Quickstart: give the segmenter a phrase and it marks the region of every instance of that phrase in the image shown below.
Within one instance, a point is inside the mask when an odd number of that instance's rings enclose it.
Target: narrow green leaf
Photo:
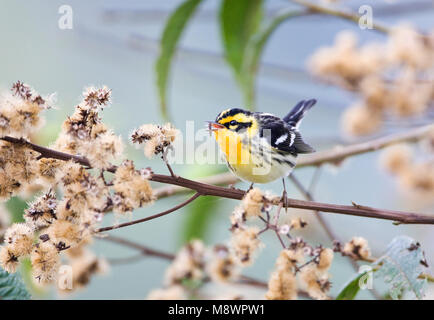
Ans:
[[[24,284],[18,274],[10,274],[1,268],[0,269],[0,300],[27,300],[31,298],[31,297],[26,288]]]
[[[385,282],[389,284],[389,294],[394,299],[398,299],[404,290],[410,290],[420,300],[423,296],[423,291],[426,283],[426,279],[419,279],[420,274],[424,272],[426,269],[423,262],[425,259],[424,254],[419,244],[413,239],[407,236],[401,236],[394,238],[388,246],[384,255],[378,259],[375,263],[379,268],[375,275],[383,278]]]
[[[356,296],[358,293],[360,289],[360,283],[361,279],[363,280],[368,276],[368,272],[364,272],[359,274],[344,287],[341,291],[336,298],[336,300],[353,300]]]
[[[285,9],[278,13],[254,35],[250,39],[247,45],[242,71],[245,76],[244,83],[244,88],[246,99],[249,104],[253,103],[254,99],[255,85],[255,81],[259,66],[261,57],[266,44],[276,29],[284,22],[289,19],[305,14],[305,11],[297,11]]]
[[[167,21],[164,28],[160,44],[160,53],[155,66],[157,79],[157,85],[160,101],[160,107],[162,115],[165,119],[169,118],[167,107],[167,100],[166,95],[168,80],[172,59],[181,35],[191,17],[202,0],[186,0],[176,8]]]
[[[225,57],[227,61],[232,68],[235,76],[242,89],[245,81],[243,73],[243,67],[245,52],[248,43],[253,34],[259,29],[260,23],[262,18],[263,4],[263,0],[239,0],[235,1],[231,0],[223,0],[220,11],[220,16],[221,32],[224,50],[225,50]]]

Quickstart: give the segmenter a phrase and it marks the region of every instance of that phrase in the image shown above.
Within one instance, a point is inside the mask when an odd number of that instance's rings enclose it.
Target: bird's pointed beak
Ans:
[[[225,126],[215,122],[211,121],[206,121],[209,130],[212,131],[217,131],[217,130],[225,128]]]

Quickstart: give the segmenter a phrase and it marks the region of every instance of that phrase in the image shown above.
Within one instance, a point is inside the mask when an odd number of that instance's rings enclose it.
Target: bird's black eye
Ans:
[[[231,121],[230,121],[229,125],[233,126],[236,125],[237,125],[237,121],[233,120]]]

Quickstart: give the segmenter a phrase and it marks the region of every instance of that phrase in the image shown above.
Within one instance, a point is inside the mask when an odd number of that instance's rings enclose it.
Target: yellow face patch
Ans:
[[[248,137],[251,137],[257,134],[258,126],[257,122],[253,115],[247,115],[241,112],[231,116],[224,117],[224,113],[225,115],[230,109],[222,112],[219,117],[222,118],[217,122],[220,124],[225,125],[231,122],[231,121],[235,121],[240,124],[247,123],[251,123],[251,124],[247,129],[246,131],[248,135]],[[239,125],[237,124],[233,124],[235,125],[230,125],[228,126],[230,130],[236,130]],[[228,130],[226,129],[220,129],[223,130]]]

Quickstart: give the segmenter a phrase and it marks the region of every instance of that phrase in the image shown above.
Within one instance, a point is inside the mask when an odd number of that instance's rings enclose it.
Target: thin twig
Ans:
[[[431,125],[415,128],[402,133],[396,133],[379,138],[364,142],[345,146],[341,146],[307,155],[299,159],[297,163],[297,168],[309,166],[317,166],[326,163],[339,163],[349,157],[375,151],[398,143],[407,142],[415,142],[424,138],[434,129],[434,125]]]
[[[128,264],[139,261],[144,259],[146,257],[142,254],[140,253],[129,257],[119,258],[106,258],[107,262],[111,265],[115,265]]]
[[[311,11],[317,13],[329,15],[341,18],[350,21],[354,22],[358,24],[361,18],[358,14],[347,12],[333,8],[312,3],[308,1],[302,0],[291,0],[291,1],[303,6],[307,8]],[[389,33],[390,29],[382,25],[376,24],[378,23],[373,23],[372,26],[374,30],[384,33]]]
[[[341,241],[337,234],[333,230],[332,226],[327,222],[322,213],[318,211],[314,211],[314,213],[319,222],[323,229],[326,233],[330,241],[335,241],[333,240]],[[307,200],[314,201],[314,199],[311,192],[305,189],[301,182],[296,178],[294,174],[291,174],[289,177],[290,179],[299,191]],[[354,260],[350,259],[350,263],[355,271],[358,272],[358,264]],[[371,290],[372,294],[377,300],[381,299],[381,295],[377,294],[376,290]],[[315,174],[314,177],[318,177]]]
[[[167,260],[173,260],[175,257],[175,255],[150,248],[146,246],[142,245],[126,239],[110,235],[106,235],[108,236],[96,238],[115,243],[129,247],[140,251],[142,255],[161,258]]]
[[[170,261],[176,258],[174,254],[167,253],[154,249],[148,247],[134,242],[126,239],[113,236],[109,236],[103,237],[97,239],[105,240],[132,248],[140,251],[142,255],[149,256],[159,258]],[[250,277],[251,276],[240,275],[237,284],[248,285],[253,286],[264,289],[268,288],[268,284],[266,282]],[[308,294],[303,291],[298,291],[299,295],[305,297],[309,298]]]
[[[157,214],[151,216],[136,220],[124,223],[111,226],[107,227],[100,228],[95,230],[95,233],[103,232],[129,226],[140,223],[155,219],[176,211],[190,203],[200,196],[201,196],[201,192],[197,192],[191,197],[185,201],[178,205],[172,208]]]
[[[330,241],[337,240],[337,235],[333,232],[331,227],[325,220],[323,216],[319,211],[315,210],[314,213],[320,224],[330,240]],[[300,182],[295,176],[296,175],[292,174],[288,177],[293,183],[305,199],[310,200],[308,201],[313,201],[313,198],[311,194],[304,187]]]

